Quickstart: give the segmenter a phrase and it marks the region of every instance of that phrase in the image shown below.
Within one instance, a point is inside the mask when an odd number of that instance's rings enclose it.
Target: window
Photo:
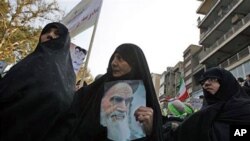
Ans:
[[[191,87],[186,91],[190,94],[192,93],[192,87]]]
[[[239,65],[239,66],[235,68],[230,71],[234,76],[236,78],[241,77],[246,78],[244,77],[248,74],[250,74],[250,61],[249,61],[241,65]]]
[[[245,71],[245,75],[250,74],[250,61],[248,61],[248,62],[243,64],[244,66]]]
[[[185,64],[185,68],[186,68],[191,64],[191,60],[190,60]]]
[[[192,70],[191,69],[189,70],[185,73],[185,77],[190,75]]]
[[[191,82],[192,84],[192,77],[191,77],[186,81],[186,85],[190,84]]]

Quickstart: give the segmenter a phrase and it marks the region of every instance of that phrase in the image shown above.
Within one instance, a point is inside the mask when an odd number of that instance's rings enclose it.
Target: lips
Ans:
[[[213,91],[213,89],[208,88],[204,89],[209,92]]]
[[[116,73],[120,71],[118,70],[113,70],[115,69],[111,70],[114,72],[112,73]]]
[[[214,90],[212,88],[208,87],[204,89],[208,90],[206,91],[210,90]]]
[[[124,116],[126,115],[120,114],[116,115],[111,115],[111,117],[112,121],[121,120],[122,120],[126,117]]]

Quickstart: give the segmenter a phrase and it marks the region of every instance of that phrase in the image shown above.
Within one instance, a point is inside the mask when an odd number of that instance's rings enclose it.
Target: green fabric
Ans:
[[[174,106],[174,104],[170,102],[169,104],[168,102],[168,108],[171,113],[175,116],[178,117],[182,116],[186,116],[193,113],[193,110],[188,106],[183,103],[184,109],[184,111],[181,111]]]
[[[172,103],[169,103],[168,106],[168,108],[173,115],[176,116],[181,116],[183,114],[179,112]]]
[[[193,112],[193,111],[190,107],[185,105],[184,109],[185,111],[185,113],[190,114],[194,113]]]

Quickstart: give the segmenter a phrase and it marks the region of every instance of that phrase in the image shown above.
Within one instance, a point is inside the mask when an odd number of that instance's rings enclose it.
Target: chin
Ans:
[[[108,136],[109,139],[117,141],[125,141],[130,140],[130,129],[128,125],[128,120],[126,116],[124,119],[119,119],[118,121],[118,119],[114,121],[112,118],[109,118],[107,122]]]
[[[117,74],[113,74],[113,77],[121,77],[123,75]]]
[[[208,91],[211,95],[215,95],[216,92],[212,91]]]

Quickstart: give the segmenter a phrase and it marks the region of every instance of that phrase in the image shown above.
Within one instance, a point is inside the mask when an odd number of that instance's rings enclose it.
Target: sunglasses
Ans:
[[[204,85],[204,84],[207,80],[209,83],[218,82],[218,79],[216,78],[207,78],[203,80],[200,82],[200,85]]]

